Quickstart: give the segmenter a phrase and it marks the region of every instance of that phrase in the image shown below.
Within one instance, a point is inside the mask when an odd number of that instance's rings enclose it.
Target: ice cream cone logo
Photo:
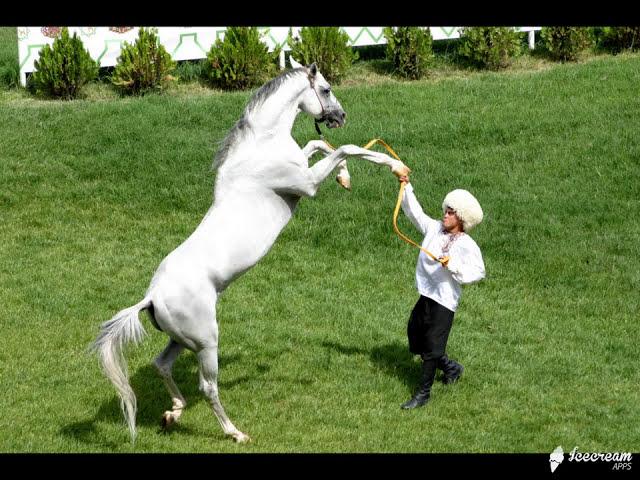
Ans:
[[[561,446],[558,446],[550,455],[550,459],[549,459],[551,471],[553,473],[559,465],[563,462],[564,458],[564,454],[563,450]]]

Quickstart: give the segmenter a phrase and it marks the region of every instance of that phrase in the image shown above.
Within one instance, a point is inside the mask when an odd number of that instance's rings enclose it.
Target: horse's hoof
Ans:
[[[164,413],[164,414],[161,421],[163,429],[167,429],[171,427],[172,425],[176,423],[177,420],[170,410]]]
[[[401,163],[400,162],[400,166],[393,167],[392,169],[392,173],[393,173],[398,177],[404,176],[408,176],[411,171],[407,166]]]
[[[233,440],[237,443],[249,443],[252,439],[247,435],[241,432],[239,432],[232,434],[232,436]]]
[[[340,176],[337,176],[336,179],[339,184],[344,188],[348,190],[351,190],[351,183],[349,178],[344,178]]]

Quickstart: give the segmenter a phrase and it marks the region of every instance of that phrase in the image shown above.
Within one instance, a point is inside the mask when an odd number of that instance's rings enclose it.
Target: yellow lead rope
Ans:
[[[407,182],[400,182],[400,188],[393,216],[393,227],[396,234],[404,241],[420,249],[434,260],[440,262],[445,268],[449,260],[449,257],[438,258],[426,249],[414,242],[400,231],[397,225],[397,220]],[[402,160],[399,157],[390,146],[380,139],[373,139],[362,148],[368,149],[376,143],[382,144],[391,154],[395,158],[400,161]],[[327,141],[323,139],[328,146],[334,150],[336,149]]]

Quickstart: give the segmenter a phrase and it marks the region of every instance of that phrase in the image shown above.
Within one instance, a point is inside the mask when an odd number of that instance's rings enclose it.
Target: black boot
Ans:
[[[402,409],[411,409],[422,406],[427,403],[430,397],[431,389],[435,377],[436,367],[436,360],[423,360],[421,386],[412,398],[401,406]]]
[[[456,361],[449,359],[445,354],[437,361],[437,367],[442,370],[444,374],[443,381],[444,384],[451,384],[456,382],[462,374],[464,370],[464,367]]]

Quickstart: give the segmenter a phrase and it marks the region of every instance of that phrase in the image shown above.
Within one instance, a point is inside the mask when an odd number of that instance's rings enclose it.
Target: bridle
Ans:
[[[322,115],[320,119],[314,119],[315,124],[315,128],[318,134],[323,139],[323,135],[319,127],[319,124],[326,120],[327,115],[325,109],[324,104],[320,98],[316,89],[315,88],[315,82],[314,77],[308,76],[309,83],[311,88],[314,92],[321,106],[322,110]]]

